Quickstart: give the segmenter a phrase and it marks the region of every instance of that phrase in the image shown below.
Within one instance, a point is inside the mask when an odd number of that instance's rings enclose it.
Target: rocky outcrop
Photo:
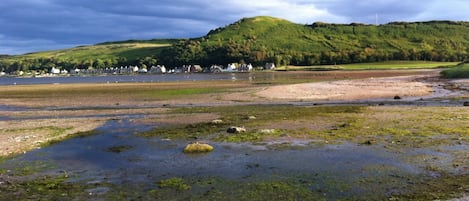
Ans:
[[[214,148],[211,145],[197,142],[193,143],[187,144],[183,151],[185,153],[204,153],[213,151]]]

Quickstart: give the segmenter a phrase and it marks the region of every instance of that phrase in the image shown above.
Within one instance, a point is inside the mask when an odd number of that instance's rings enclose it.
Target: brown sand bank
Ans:
[[[410,97],[425,96],[431,94],[432,90],[432,85],[417,80],[423,76],[400,76],[398,77],[372,78],[361,79],[345,80],[327,82],[309,83],[286,85],[274,86],[268,87],[256,93],[256,95],[270,99],[307,100],[359,100],[366,99],[389,98],[394,98],[395,96],[404,97]]]

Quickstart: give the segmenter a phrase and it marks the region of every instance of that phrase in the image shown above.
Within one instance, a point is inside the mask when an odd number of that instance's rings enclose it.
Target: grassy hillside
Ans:
[[[393,60],[461,61],[467,58],[469,50],[469,22],[438,21],[406,23],[398,22],[378,26],[353,23],[349,24],[330,24],[318,22],[310,25],[297,24],[281,19],[262,16],[263,17],[246,18],[224,27],[211,31],[204,37],[177,44],[170,53],[175,54],[183,61],[188,61],[203,63],[215,63],[221,59],[212,59],[210,55],[215,55],[227,62],[247,62],[260,64],[269,61],[282,65],[307,65],[369,62]]]
[[[87,68],[92,67],[99,68],[123,65],[135,65],[145,63],[149,65],[157,63],[157,58],[162,49],[169,47],[174,40],[156,40],[142,41],[130,40],[132,41],[109,42],[88,46],[81,46],[68,49],[38,52],[21,55],[0,58],[0,71],[12,71],[21,70],[25,71],[32,70],[50,70],[47,68],[55,67],[68,69],[79,68]]]
[[[156,55],[161,47],[169,46],[169,44],[138,43],[120,43],[116,44],[97,45],[89,46],[82,46],[69,49],[42,52],[27,54],[18,57],[27,59],[44,58],[54,58],[60,60],[77,60],[100,59],[117,59],[121,57],[127,58],[128,60],[132,60],[143,56],[152,55]],[[14,57],[10,59],[17,58]]]
[[[253,18],[246,18],[226,27],[210,32],[203,40],[207,46],[219,44],[219,41],[226,43],[230,41],[234,41],[238,43],[251,41],[252,48],[259,48],[263,47],[277,49],[314,52],[319,53],[326,51],[361,50],[368,48],[371,50],[381,50],[395,52],[402,50],[434,50],[438,49],[450,52],[455,52],[459,50],[467,51],[467,44],[469,44],[469,23],[463,22],[438,21],[407,23],[392,23],[380,26],[359,24],[355,23],[349,24],[337,24],[315,23],[311,25],[304,25],[292,23],[285,20],[269,17],[257,17]]]

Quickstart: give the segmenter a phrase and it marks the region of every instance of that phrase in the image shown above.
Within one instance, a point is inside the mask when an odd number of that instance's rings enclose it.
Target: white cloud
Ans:
[[[262,0],[250,1],[248,4],[244,1],[234,0],[230,0],[226,5],[230,8],[237,8],[233,10],[241,11],[241,14],[243,17],[248,16],[257,16],[261,15],[272,16],[286,19],[293,22],[298,23],[311,23],[315,21],[321,21],[336,22],[343,21],[346,19],[344,17],[338,16],[332,14],[325,8],[318,8],[314,3],[308,3],[303,1],[285,0]]]
[[[469,21],[469,12],[466,11],[469,5],[469,2],[463,0],[441,1],[435,0],[427,3],[427,9],[426,9],[410,20],[416,21],[433,20],[446,20],[465,21]]]

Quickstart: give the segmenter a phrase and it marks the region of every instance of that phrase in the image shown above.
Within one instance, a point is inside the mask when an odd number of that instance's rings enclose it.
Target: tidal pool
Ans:
[[[1,163],[0,168],[13,175],[18,174],[29,165],[33,175],[48,175],[67,174],[69,182],[80,184],[99,183],[109,183],[116,186],[126,185],[127,190],[135,194],[145,194],[159,188],[156,183],[165,179],[182,178],[188,181],[199,181],[210,180],[212,187],[208,190],[201,187],[194,187],[189,190],[171,192],[176,200],[184,199],[196,195],[203,198],[215,189],[220,188],[221,196],[230,199],[241,199],[243,193],[226,194],[229,192],[235,192],[245,184],[255,184],[261,182],[286,182],[301,186],[320,198],[327,200],[347,199],[372,200],[382,200],[405,191],[406,186],[418,181],[420,176],[432,175],[418,164],[407,162],[405,154],[392,152],[378,145],[361,145],[345,143],[337,145],[317,144],[309,141],[273,145],[269,144],[258,144],[260,145],[210,142],[215,148],[213,152],[204,154],[184,154],[182,150],[188,141],[175,141],[167,139],[137,137],[136,133],[145,131],[159,125],[137,125],[130,119],[110,120],[98,130],[96,135],[75,138],[54,144],[48,147],[32,151]],[[99,187],[85,190],[88,193],[106,196],[112,192],[109,187]],[[211,181],[216,177],[216,182]],[[160,199],[166,199],[160,195]]]

